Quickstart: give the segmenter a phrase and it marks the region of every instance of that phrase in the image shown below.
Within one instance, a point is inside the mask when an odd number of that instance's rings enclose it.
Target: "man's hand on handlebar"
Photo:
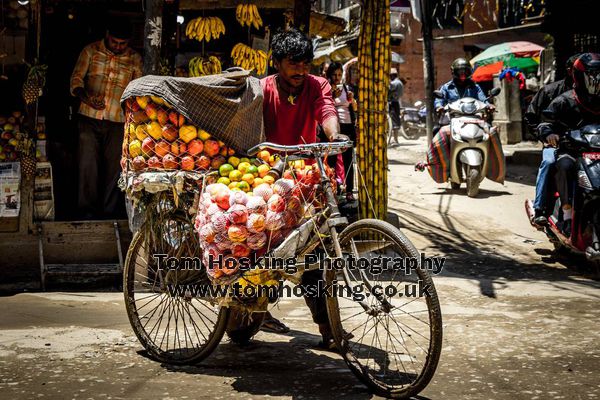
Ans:
[[[350,140],[350,138],[349,137],[345,135],[340,133],[336,133],[329,139],[331,143],[332,142],[349,142]]]

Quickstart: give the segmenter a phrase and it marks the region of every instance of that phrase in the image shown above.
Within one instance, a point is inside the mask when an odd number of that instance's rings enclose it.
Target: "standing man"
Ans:
[[[120,172],[120,161],[124,127],[124,116],[120,104],[120,99],[128,83],[142,75],[142,57],[128,46],[132,31],[126,21],[113,20],[108,28],[105,38],[85,47],[79,57],[71,77],[70,88],[72,95],[78,97],[81,102],[79,110],[79,142],[78,153],[79,175],[78,204],[81,215],[84,219],[115,218],[125,216],[123,196],[117,185]]]
[[[337,113],[333,99],[331,87],[326,79],[308,74],[314,56],[312,42],[302,33],[296,30],[289,30],[274,35],[272,45],[272,54],[277,74],[262,78],[261,83],[264,95],[263,114],[267,141],[285,145],[293,145],[316,142],[317,123],[321,126],[328,141],[340,140],[345,141],[349,139],[340,133]],[[324,297],[304,297],[311,311],[314,322],[318,324],[323,340],[320,345],[331,350],[334,346],[326,309],[326,301]],[[268,313],[261,329],[279,332],[287,332],[288,328]],[[316,285],[322,278],[322,271],[316,270],[305,273],[302,278],[302,284],[307,286]]]
[[[390,82],[388,94],[388,98],[389,112],[391,117],[392,123],[392,129],[394,137],[395,143],[399,145],[398,137],[398,133],[401,127],[400,112],[401,102],[401,98],[403,94],[404,87],[402,81],[399,79],[397,69],[395,68],[391,68],[390,73]]]

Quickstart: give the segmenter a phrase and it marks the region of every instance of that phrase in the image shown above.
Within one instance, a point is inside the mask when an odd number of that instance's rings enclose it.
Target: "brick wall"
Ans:
[[[478,36],[455,39],[438,40],[434,41],[434,60],[436,88],[450,79],[450,65],[455,58],[462,57],[470,58],[475,55],[467,51],[475,45],[497,44],[509,41],[530,41],[544,46],[544,35],[538,28],[488,34]],[[422,42],[418,41],[421,36],[421,23],[415,20],[409,15],[403,15],[403,22],[408,25],[404,33],[405,38],[400,45],[392,45],[392,50],[402,55],[406,62],[398,66],[400,76],[407,80],[403,98],[405,103],[424,99],[423,62],[423,55]],[[497,22],[487,14],[487,9],[484,5],[484,0],[473,0],[477,3],[473,9],[473,16],[479,23],[467,16],[464,19],[463,26],[455,29],[434,29],[433,36],[436,37],[484,31],[498,28]],[[496,7],[490,7],[492,11]]]

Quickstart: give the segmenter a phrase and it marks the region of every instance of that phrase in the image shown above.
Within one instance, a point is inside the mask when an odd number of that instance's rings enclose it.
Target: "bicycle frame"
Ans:
[[[298,253],[297,257],[304,257],[322,243],[321,235],[329,233],[336,259],[343,258],[342,250],[339,241],[337,227],[349,225],[347,218],[341,216],[331,182],[327,175],[323,161],[323,157],[327,155],[336,155],[352,147],[352,142],[343,143],[313,144],[293,146],[286,146],[269,143],[263,143],[251,149],[248,153],[252,155],[263,149],[269,149],[284,152],[292,152],[292,155],[285,155],[286,162],[301,159],[315,159],[321,176],[321,184],[327,203],[322,215],[312,216],[311,221],[318,229],[318,233],[313,235],[301,249]],[[360,275],[367,288],[372,291],[373,287],[365,273],[361,270]],[[363,300],[358,302],[368,314],[377,312]],[[348,272],[344,267],[343,272],[346,285],[353,286]],[[381,296],[377,296],[385,308],[391,308],[390,304]],[[309,266],[307,269],[303,263],[298,266],[303,267],[302,271],[310,271],[318,268]]]

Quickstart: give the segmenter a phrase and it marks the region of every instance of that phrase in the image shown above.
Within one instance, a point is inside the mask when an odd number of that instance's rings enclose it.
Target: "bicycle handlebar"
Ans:
[[[259,151],[267,149],[282,152],[296,154],[300,153],[321,154],[327,153],[333,155],[342,153],[353,146],[353,141],[347,141],[343,142],[334,142],[293,145],[281,145],[269,142],[264,142],[257,145],[248,150],[248,156],[255,156]]]

